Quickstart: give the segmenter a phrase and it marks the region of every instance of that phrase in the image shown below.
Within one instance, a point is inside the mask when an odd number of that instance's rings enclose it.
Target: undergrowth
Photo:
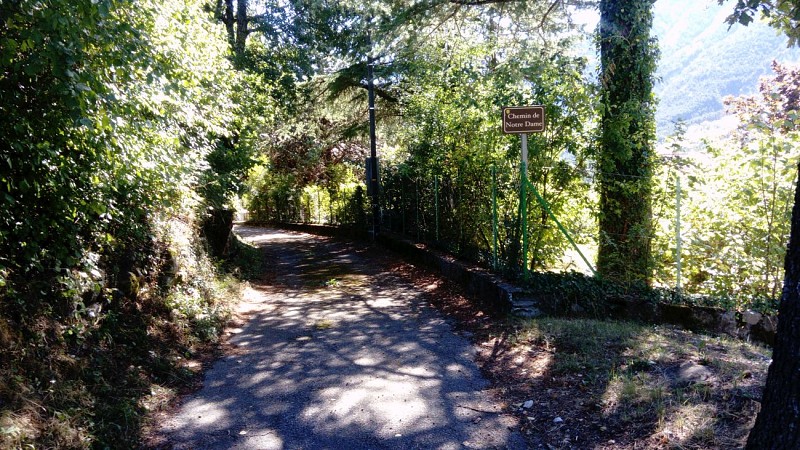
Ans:
[[[680,305],[717,307],[729,310],[752,310],[765,314],[773,315],[777,313],[779,299],[759,296],[729,296],[692,294],[671,288],[651,287],[643,283],[622,283],[589,276],[575,272],[558,273],[550,272],[533,272],[522,282],[525,286],[540,295],[548,296],[557,310],[566,311],[577,308],[593,317],[602,317],[607,315],[609,302],[618,299],[633,299],[648,303],[666,303]]]
[[[208,257],[191,220],[171,219],[152,224],[147,251],[135,259],[139,262],[115,281],[110,270],[103,271],[103,260],[98,263],[99,280],[85,288],[67,292],[57,286],[50,291],[52,301],[43,301],[36,307],[14,308],[22,299],[4,298],[0,308],[0,449],[65,448],[136,448],[139,444],[143,422],[149,410],[190,384],[198,374],[199,366],[190,360],[212,347],[229,317],[229,303],[238,297],[243,286],[232,273],[240,272],[250,275],[261,269],[256,250],[237,241],[235,245],[242,269],[232,260],[216,266]]]

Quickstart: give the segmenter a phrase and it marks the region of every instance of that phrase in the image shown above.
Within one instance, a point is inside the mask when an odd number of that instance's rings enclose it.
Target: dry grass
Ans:
[[[511,332],[488,339],[482,347],[481,359],[503,393],[517,405],[529,399],[535,400],[536,408],[527,409],[516,406],[517,412],[527,418],[525,428],[533,443],[554,448],[598,448],[613,449],[669,448],[726,449],[741,448],[756,414],[769,360],[769,350],[731,339],[701,335],[669,327],[644,326],[631,323],[587,320],[541,319],[512,324]]]

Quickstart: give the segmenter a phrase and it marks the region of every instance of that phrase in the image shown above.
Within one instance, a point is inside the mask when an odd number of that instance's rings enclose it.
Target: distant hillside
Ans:
[[[800,50],[786,48],[786,39],[764,23],[753,23],[746,27],[737,25],[729,29],[724,19],[731,13],[733,7],[730,3],[720,6],[715,1],[679,0],[658,0],[655,5],[654,31],[658,38],[661,51],[658,74],[661,80],[656,86],[656,93],[660,101],[657,114],[658,133],[661,138],[673,131],[672,121],[682,119],[691,124],[718,119],[723,113],[722,98],[728,95],[738,95],[755,92],[759,76],[769,74],[772,60],[783,62],[800,62]]]

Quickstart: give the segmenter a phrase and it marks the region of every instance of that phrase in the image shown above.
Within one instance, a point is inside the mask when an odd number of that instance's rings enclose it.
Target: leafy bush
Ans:
[[[0,308],[0,447],[135,447],[153,384],[173,388],[193,375],[181,361],[215,336],[226,319],[225,300],[235,294],[237,283],[223,282],[197,238],[197,215],[205,210],[201,193],[209,203],[236,189],[223,179],[213,196],[200,189],[217,175],[234,174],[248,162],[245,156],[221,144],[243,130],[228,128],[239,111],[232,101],[232,92],[242,81],[229,64],[224,29],[212,21],[201,0],[139,1],[136,6],[115,0],[53,0],[46,5],[28,0],[0,3],[0,130]],[[234,153],[227,160],[219,149]]]

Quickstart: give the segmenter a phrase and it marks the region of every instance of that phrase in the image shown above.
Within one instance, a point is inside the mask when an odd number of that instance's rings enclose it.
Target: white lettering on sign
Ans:
[[[511,120],[518,119],[537,119],[541,117],[541,116],[538,112],[530,114],[516,114],[511,110],[507,110],[506,118]]]

